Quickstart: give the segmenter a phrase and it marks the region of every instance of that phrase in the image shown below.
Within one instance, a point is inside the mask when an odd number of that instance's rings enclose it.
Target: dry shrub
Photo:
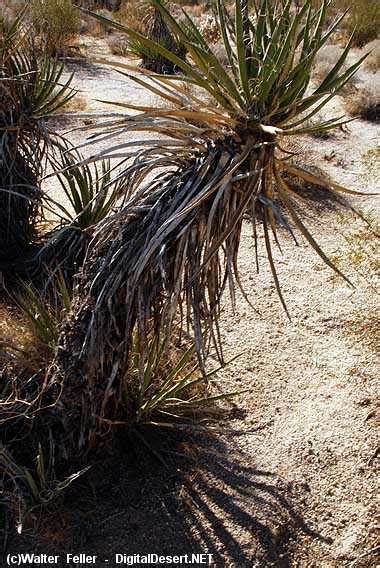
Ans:
[[[74,97],[67,102],[60,110],[59,108],[59,113],[74,113],[86,111],[88,107],[88,103],[87,99],[83,94],[77,93]]]
[[[374,73],[377,72],[380,67],[380,40],[376,39],[368,44],[366,47],[366,51],[369,51],[370,53],[366,59],[363,64],[364,68]]]
[[[216,21],[214,17],[210,14],[205,14],[200,20],[199,25],[199,29],[202,34],[206,40],[213,44],[217,42],[220,38],[220,34],[218,26]]]
[[[4,32],[6,32],[9,30],[13,16],[13,11],[7,6],[0,6],[0,30]]]
[[[131,28],[141,33],[144,33],[146,27],[145,23],[147,12],[146,6],[141,2],[134,0],[130,0],[132,1],[127,1],[122,4],[120,9],[117,13],[113,14],[113,19],[114,19]]]
[[[31,6],[31,16],[33,25],[37,33],[44,48],[49,55],[54,56],[65,54],[68,50],[78,34],[80,25],[80,19],[78,10],[74,6],[71,0],[34,0]]]
[[[20,369],[27,368],[33,370],[37,369],[40,362],[38,345],[30,325],[26,319],[14,308],[10,308],[4,304],[0,304],[0,366],[4,368],[9,367]]]
[[[108,44],[111,52],[113,55],[125,57],[128,53],[128,47],[127,42],[126,42],[124,37],[120,34],[113,34]]]
[[[355,45],[362,47],[378,37],[378,32],[380,25],[380,12],[378,0],[355,0],[353,3],[352,0],[334,0],[332,7],[336,12],[342,12],[348,9],[350,10],[343,22],[343,27],[349,35],[355,30]]]
[[[377,76],[376,80],[371,80],[359,87],[354,85],[350,92],[347,92],[344,102],[347,112],[352,116],[357,116],[365,120],[375,122],[379,121],[380,106],[379,93],[379,81]]]
[[[85,18],[82,22],[86,29],[82,33],[88,34],[94,37],[103,38],[108,35],[112,34],[112,28],[108,25],[96,19],[91,16]],[[105,9],[96,10],[96,13],[106,18],[111,19],[115,19],[115,15]]]

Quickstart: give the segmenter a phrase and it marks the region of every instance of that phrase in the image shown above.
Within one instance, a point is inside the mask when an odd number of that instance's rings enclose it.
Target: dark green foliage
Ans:
[[[66,103],[75,94],[69,86],[70,80],[59,86],[63,70],[63,66],[44,57],[37,58],[30,32],[23,25],[23,14],[21,14],[6,31],[2,30],[2,39],[0,50],[0,267],[4,269],[15,260],[20,261],[24,258],[36,234],[36,224],[40,210],[41,196],[39,185],[46,147],[50,144],[50,136],[44,118]]]

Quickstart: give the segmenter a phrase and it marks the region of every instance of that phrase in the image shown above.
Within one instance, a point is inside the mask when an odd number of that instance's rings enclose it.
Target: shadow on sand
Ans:
[[[329,540],[322,536],[304,521],[302,512],[309,489],[280,478],[274,472],[264,471],[249,462],[249,456],[240,450],[236,450],[230,434],[228,444],[218,435],[177,436],[165,434],[164,443],[161,434],[149,434],[149,444],[159,459],[142,444],[135,443],[133,450],[98,465],[82,484],[71,489],[57,515],[57,511],[44,523],[38,537],[26,533],[22,537],[14,535],[8,540],[8,551],[29,551],[62,555],[81,552],[98,556],[97,566],[116,566],[115,554],[148,554],[173,555],[206,553],[213,555],[213,563],[217,566],[261,567],[274,566],[283,568],[292,566],[292,554],[300,538],[308,537],[328,544]]]

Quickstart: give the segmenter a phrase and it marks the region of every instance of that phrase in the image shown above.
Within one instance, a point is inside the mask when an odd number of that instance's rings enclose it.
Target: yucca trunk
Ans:
[[[118,410],[122,411],[122,386],[129,360],[133,337],[137,334],[143,361],[148,349],[148,338],[153,335],[170,340],[174,325],[194,335],[200,366],[206,375],[205,360],[211,346],[223,362],[223,353],[218,324],[224,290],[228,287],[234,301],[238,251],[244,214],[247,210],[255,211],[259,192],[266,183],[266,170],[273,157],[274,137],[269,134],[249,129],[236,139],[230,137],[207,148],[206,152],[185,161],[175,175],[162,176],[137,197],[132,197],[122,210],[101,225],[94,236],[79,278],[74,301],[75,318],[70,321],[62,334],[54,374],[54,382],[66,381],[59,403],[71,417],[66,430],[73,452],[80,446],[91,446],[119,417]],[[82,392],[81,400],[75,405],[73,392]]]
[[[100,132],[90,142],[124,133],[152,131],[151,146],[116,140],[106,154],[126,159],[124,173],[128,190],[119,212],[99,224],[92,238],[76,291],[72,316],[61,336],[52,382],[65,385],[59,401],[68,417],[67,431],[72,451],[94,443],[118,418],[122,402],[121,385],[129,359],[133,334],[138,336],[142,378],[148,350],[148,337],[154,334],[169,341],[174,323],[193,336],[200,366],[205,375],[205,360],[211,347],[223,361],[219,324],[222,296],[228,290],[234,306],[236,286],[241,288],[237,261],[243,218],[247,211],[251,212],[256,253],[259,242],[254,223],[262,223],[265,252],[282,305],[286,309],[272,253],[272,243],[279,245],[279,223],[293,236],[297,229],[328,266],[344,277],[322,250],[303,222],[296,191],[288,177],[296,176],[332,192],[351,192],[336,184],[323,180],[292,164],[282,147],[289,136],[322,131],[339,126],[346,121],[342,116],[311,125],[305,124],[330,100],[355,72],[363,58],[339,74],[351,43],[320,85],[307,95],[313,59],[340,22],[335,22],[330,30],[324,31],[327,0],[314,12],[311,0],[293,15],[291,0],[283,4],[260,0],[255,10],[256,26],[249,21],[246,1],[235,0],[235,26],[230,26],[223,0],[217,0],[219,26],[229,66],[224,66],[189,17],[183,29],[159,0],[151,1],[174,34],[186,47],[192,60],[182,60],[161,45],[116,22],[110,24],[147,49],[170,60],[182,70],[181,80],[199,88],[193,91],[172,78],[143,72],[146,80],[132,76],[130,65],[119,66],[129,79],[141,84],[167,103],[167,108],[119,103],[119,107],[140,111],[103,124]],[[73,409],[73,394],[80,394],[80,400]]]

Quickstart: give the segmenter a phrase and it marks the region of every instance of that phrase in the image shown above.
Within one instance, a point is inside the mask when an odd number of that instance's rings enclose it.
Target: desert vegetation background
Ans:
[[[378,463],[378,279],[379,85],[379,5],[371,0],[318,2],[219,2],[208,1],[150,2],[135,0],[35,0],[31,2],[0,0],[0,123],[2,143],[0,147],[0,366],[0,492],[3,552],[24,551],[58,554],[79,550],[108,559],[118,552],[169,554],[211,552],[215,566],[378,566],[379,557],[376,467]],[[259,25],[254,5],[281,11],[284,28],[301,12],[299,23],[303,33],[308,10],[326,10],[321,37],[338,21],[334,33],[317,49],[300,80],[308,81],[301,99],[310,96],[340,62],[328,87],[335,96],[313,114],[306,109],[290,121],[295,132],[279,142],[284,168],[259,181],[252,207],[238,208],[254,172],[269,169],[264,156],[254,149],[250,172],[233,168],[248,129],[261,149],[276,144],[277,131],[254,129],[265,112],[283,125],[294,77],[286,75],[282,95],[279,74],[272,85],[269,71],[262,83],[279,98],[277,108],[264,102],[252,119],[250,112],[256,103],[242,72],[250,47],[243,40]],[[185,230],[177,204],[185,205],[189,188],[204,186],[206,198],[192,220],[194,237],[174,245]],[[215,177],[227,162],[239,197],[222,196],[223,184]],[[220,22],[221,8],[228,37],[235,37],[238,76],[236,80]],[[247,95],[250,120],[235,134],[236,109]],[[207,89],[184,66],[188,60],[210,80]],[[179,217],[173,238],[160,231]],[[210,46],[220,64],[204,56],[204,41]],[[251,32],[244,31],[245,9],[251,14]],[[206,158],[188,170],[186,165],[205,151]],[[236,13],[242,13],[240,44],[237,35]],[[208,252],[214,260],[207,272],[202,268]],[[162,249],[155,255],[155,235],[162,236]],[[220,256],[212,257],[213,246],[220,247]],[[133,274],[143,275],[134,289]]]

